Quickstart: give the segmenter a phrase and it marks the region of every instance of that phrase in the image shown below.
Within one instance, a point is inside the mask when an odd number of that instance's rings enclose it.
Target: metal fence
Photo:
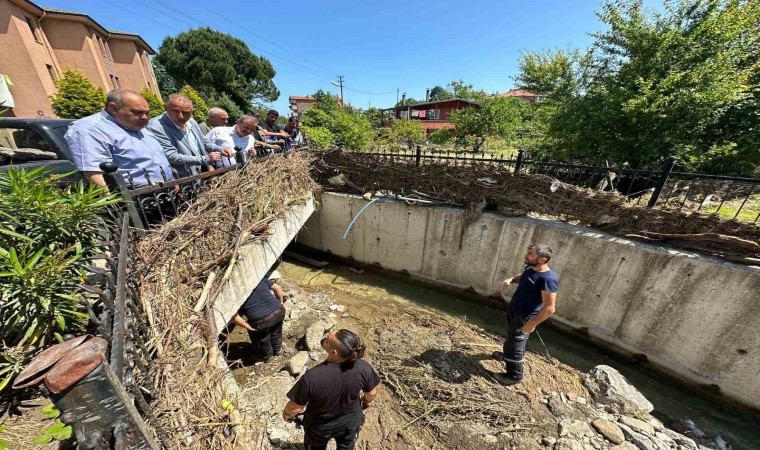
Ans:
[[[300,146],[285,153],[250,159],[239,157],[236,165],[179,179],[165,179],[137,189],[130,189],[130,180],[117,173],[118,167],[112,164],[100,165],[111,192],[119,192],[126,201],[109,212],[101,244],[105,251],[101,258],[106,263],[100,267],[88,267],[94,278],[82,288],[97,296],[97,301],[83,303],[88,312],[91,324],[97,331],[97,336],[79,336],[52,347],[36,357],[30,365],[33,379],[24,386],[30,386],[43,380],[51,398],[61,412],[61,421],[73,427],[78,446],[84,450],[127,449],[155,449],[169,447],[166,432],[159,427],[150,407],[156,393],[156,369],[152,362],[155,349],[150,343],[156,336],[152,335],[152,315],[140,297],[140,276],[135,267],[134,245],[143,229],[165,221],[178,214],[193,200],[210,180],[245,166],[306,149]]]
[[[421,166],[435,162],[442,162],[456,166],[482,165],[507,168],[515,173],[529,173],[546,175],[568,184],[604,191],[615,191],[626,197],[631,204],[668,209],[699,211],[711,214],[718,214],[726,218],[755,222],[760,221],[760,179],[755,178],[724,176],[693,173],[678,170],[675,157],[671,157],[655,168],[634,168],[627,165],[622,166],[574,164],[528,159],[526,151],[520,150],[514,155],[506,155],[428,150],[418,146],[414,149],[399,149],[372,151],[365,154],[384,159],[395,159]]]

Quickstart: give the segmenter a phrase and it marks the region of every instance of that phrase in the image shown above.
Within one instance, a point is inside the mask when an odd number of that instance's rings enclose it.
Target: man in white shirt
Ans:
[[[236,125],[231,127],[217,127],[212,129],[205,137],[205,145],[208,151],[215,152],[234,151],[235,147],[239,147],[241,152],[244,152],[249,158],[255,156],[257,149],[272,147],[264,142],[257,141],[252,133],[258,127],[258,121],[253,115],[243,115],[237,121]],[[236,164],[234,160],[229,161],[225,158],[217,162],[217,167],[224,167]]]

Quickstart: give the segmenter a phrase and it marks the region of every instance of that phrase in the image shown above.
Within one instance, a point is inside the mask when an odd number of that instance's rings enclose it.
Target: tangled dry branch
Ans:
[[[516,174],[503,167],[487,165],[460,165],[445,161],[428,162],[418,167],[407,158],[379,160],[376,156],[335,150],[321,153],[313,165],[312,175],[322,186],[330,186],[329,179],[342,174],[345,183],[333,183],[330,188],[360,194],[383,191],[465,207],[467,211],[466,224],[473,223],[488,204],[511,210],[515,215],[528,213],[539,216],[593,227],[615,234],[650,240],[666,241],[678,247],[709,252],[726,259],[749,264],[760,265],[760,225],[721,218],[717,215],[637,206],[628,203],[625,197],[615,192],[602,192],[563,183],[554,192],[550,188],[556,180],[544,175]]]
[[[192,205],[178,217],[148,234],[138,245],[139,264],[138,271],[141,277],[141,297],[147,306],[154,335],[153,343],[156,353],[154,381],[157,387],[153,407],[159,428],[166,431],[164,438],[172,448],[232,448],[234,437],[225,436],[230,424],[236,422],[225,402],[223,384],[224,372],[216,367],[216,332],[209,318],[214,299],[226,280],[223,268],[235,260],[239,246],[248,242],[266,239],[268,226],[274,221],[281,218],[293,207],[304,202],[309,192],[314,192],[318,186],[309,178],[309,157],[295,154],[287,158],[276,158],[249,165],[244,169],[226,174],[202,191]]]

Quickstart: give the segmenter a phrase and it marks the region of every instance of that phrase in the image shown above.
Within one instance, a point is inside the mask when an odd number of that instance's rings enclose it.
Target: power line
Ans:
[[[288,52],[304,61],[308,62],[315,66],[327,71],[332,72],[332,70],[316,62],[310,60],[265,37],[256,33],[249,31],[247,27],[241,25],[231,20],[225,16],[207,7],[198,1],[196,0],[189,0],[209,12],[219,17],[243,30],[251,35],[260,39]]]
[[[346,87],[344,88],[347,90],[353,92],[365,94],[370,95],[386,95],[395,94],[396,90],[388,92],[369,92],[353,89]]]

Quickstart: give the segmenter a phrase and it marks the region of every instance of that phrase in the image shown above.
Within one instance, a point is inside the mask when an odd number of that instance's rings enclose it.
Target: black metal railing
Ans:
[[[568,184],[604,191],[616,191],[624,196],[631,204],[668,209],[700,211],[711,214],[718,214],[727,218],[755,222],[760,221],[760,179],[756,178],[725,176],[694,173],[676,170],[676,157],[671,157],[654,168],[622,166],[575,164],[528,159],[527,154],[523,149],[511,154],[502,154],[424,150],[419,146],[413,149],[388,149],[365,152],[373,157],[406,161],[419,166],[434,162],[443,162],[457,166],[485,165],[505,168],[516,173],[529,173],[546,175]]]

